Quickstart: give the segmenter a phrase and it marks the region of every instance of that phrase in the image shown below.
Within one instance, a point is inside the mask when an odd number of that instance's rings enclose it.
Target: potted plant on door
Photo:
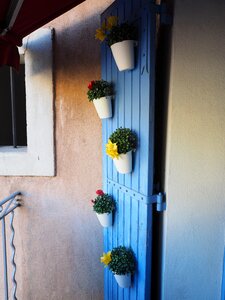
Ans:
[[[108,227],[112,226],[112,215],[115,208],[115,202],[110,195],[109,195],[105,193],[101,190],[97,190],[96,192],[97,196],[94,200],[91,200],[92,206],[93,204],[93,209],[95,212],[98,219],[100,223],[103,227]]]
[[[135,65],[134,52],[134,46],[137,44],[136,39],[136,34],[135,27],[131,24],[124,22],[119,24],[117,16],[109,16],[99,29],[96,30],[95,38],[101,41],[107,40],[106,41],[111,50],[119,71],[129,70],[134,69]]]
[[[118,172],[122,174],[132,173],[132,152],[136,150],[137,142],[136,134],[133,132],[128,128],[124,128],[120,127],[110,135],[108,142],[106,145],[106,154],[112,158]]]
[[[100,119],[103,119],[112,117],[112,110],[111,99],[113,92],[112,84],[106,81],[102,80],[92,80],[88,85],[88,90],[87,94],[89,101],[93,103]]]
[[[109,253],[103,253],[103,255],[100,259],[102,263],[104,263],[106,267],[108,266],[111,271],[112,271],[117,282],[120,287],[125,288],[129,288],[131,285],[131,277],[134,273],[136,268],[136,260],[133,251],[129,248],[127,248],[123,246],[118,246],[120,247],[113,248],[112,251],[107,252]]]

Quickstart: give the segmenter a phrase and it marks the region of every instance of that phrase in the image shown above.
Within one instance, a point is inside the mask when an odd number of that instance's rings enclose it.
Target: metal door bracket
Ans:
[[[107,184],[109,188],[110,186],[120,192],[121,192],[126,195],[131,197],[133,199],[141,202],[145,204],[151,204],[156,203],[156,210],[160,212],[166,210],[165,194],[161,193],[153,195],[145,195],[127,187],[116,182],[108,178],[107,180]]]

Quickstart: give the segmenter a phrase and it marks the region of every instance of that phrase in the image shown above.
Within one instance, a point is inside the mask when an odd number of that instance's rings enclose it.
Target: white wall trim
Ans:
[[[27,127],[27,147],[15,149],[11,147],[0,147],[0,175],[5,176],[55,176],[54,141],[54,114],[53,105],[54,97],[53,74],[53,29],[49,28],[41,28],[30,35],[26,40],[25,53],[26,99]]]

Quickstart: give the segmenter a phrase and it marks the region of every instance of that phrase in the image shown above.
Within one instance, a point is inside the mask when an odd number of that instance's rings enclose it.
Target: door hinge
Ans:
[[[166,195],[163,193],[159,193],[151,196],[152,203],[156,203],[156,210],[159,212],[165,211],[166,209]]]

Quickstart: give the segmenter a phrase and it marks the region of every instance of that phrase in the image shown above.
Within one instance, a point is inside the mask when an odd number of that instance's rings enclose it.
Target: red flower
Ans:
[[[93,87],[94,81],[91,81],[88,86],[88,90],[89,88],[91,90]]]
[[[90,199],[90,204],[93,206],[95,203],[96,202],[92,199],[91,201]]]
[[[105,194],[104,193],[102,190],[98,190],[97,189],[96,194],[101,196]]]

